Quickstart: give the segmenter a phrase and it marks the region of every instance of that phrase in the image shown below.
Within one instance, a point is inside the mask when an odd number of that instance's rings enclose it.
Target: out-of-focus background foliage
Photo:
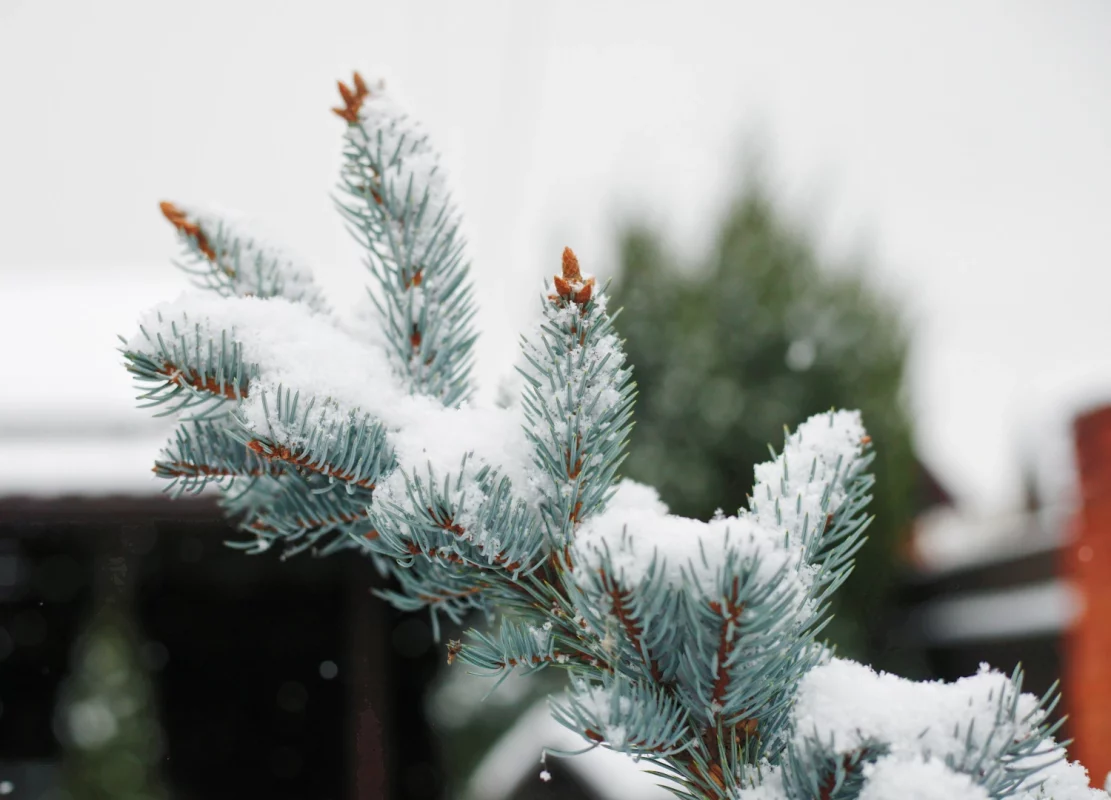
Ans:
[[[704,263],[686,263],[668,248],[666,238],[644,226],[631,227],[621,235],[620,273],[613,289],[615,304],[624,308],[618,320],[639,389],[635,430],[625,471],[631,477],[656,487],[675,513],[707,519],[719,509],[734,514],[753,484],[752,465],[768,459],[768,446],[782,447],[785,420],[801,420],[830,408],[860,408],[875,444],[877,477],[868,542],[857,557],[857,572],[840,591],[831,637],[847,655],[880,664],[889,659],[883,615],[874,612],[888,607],[897,549],[907,539],[915,505],[915,461],[904,381],[909,336],[896,303],[868,284],[865,263],[824,264],[808,233],[786,215],[764,180],[753,170],[729,208]]]

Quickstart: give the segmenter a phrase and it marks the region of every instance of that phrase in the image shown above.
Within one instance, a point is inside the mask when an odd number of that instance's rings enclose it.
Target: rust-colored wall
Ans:
[[[1083,605],[1080,615],[1065,639],[1064,699],[1069,715],[1069,730],[1075,740],[1071,755],[1087,767],[1093,783],[1100,786],[1111,768],[1111,407],[1105,407],[1078,417],[1074,429],[1081,497],[1081,505],[1074,523],[1074,535],[1062,551],[1062,572],[1078,589]]]

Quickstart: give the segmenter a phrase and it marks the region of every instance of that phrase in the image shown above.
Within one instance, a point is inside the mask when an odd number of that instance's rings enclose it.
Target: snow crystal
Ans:
[[[529,631],[539,650],[544,651],[548,649],[551,642],[551,637],[552,623],[549,621],[544,623],[542,627],[529,626]]]
[[[757,465],[754,470],[755,482],[750,504],[750,512],[760,524],[772,530],[786,531],[794,544],[804,544],[814,531],[823,529],[827,513],[842,503],[847,495],[846,477],[862,455],[866,436],[859,411],[837,411],[815,415],[800,425],[787,439],[782,453],[773,461]],[[823,502],[828,485],[829,494]]]
[[[611,748],[620,749],[625,745],[627,729],[623,721],[629,717],[633,710],[631,697],[619,696],[611,689],[599,686],[586,687],[580,683],[575,689],[575,700],[582,710],[597,721],[599,730],[597,731]]]
[[[704,594],[717,594],[719,572],[731,555],[756,565],[756,581],[764,582],[780,579],[785,587],[800,579],[801,550],[785,551],[783,537],[748,517],[722,517],[707,522],[670,515],[654,489],[625,479],[620,484],[606,509],[583,525],[573,545],[573,563],[599,569],[607,552],[616,578],[624,585],[635,584],[647,578],[654,564],[663,571],[665,581],[674,587],[691,580]]]
[[[989,800],[989,794],[983,787],[977,786],[969,776],[952,770],[940,758],[906,757],[893,755],[880,758],[875,763],[864,765],[863,772],[868,780],[859,796],[859,800],[949,800]]]

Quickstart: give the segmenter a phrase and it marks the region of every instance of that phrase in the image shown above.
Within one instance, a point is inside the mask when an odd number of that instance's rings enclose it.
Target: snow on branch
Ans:
[[[527,434],[532,444],[534,463],[543,474],[541,510],[548,536],[554,544],[565,545],[573,539],[575,529],[602,507],[612,491],[614,479],[625,454],[625,441],[630,428],[634,394],[631,373],[607,311],[605,293],[595,291],[595,278],[583,276],[576,255],[567,247],[563,253],[561,274],[555,276],[543,304],[540,322],[521,339],[525,365],[519,371],[526,381],[522,398]]]
[[[211,422],[194,420],[180,425],[173,438],[164,449],[161,458],[155,462],[154,473],[169,481],[168,489],[176,494],[201,491],[210,481],[224,486],[230,479],[269,476],[276,477],[284,472],[281,465],[268,462],[230,436],[226,426]]]
[[[362,245],[378,292],[371,294],[379,312],[379,321],[390,348],[391,363],[413,391],[428,395],[451,407],[470,396],[474,305],[464,241],[460,230],[461,216],[447,188],[445,174],[425,132],[391,99],[382,81],[369,86],[356,71],[352,87],[338,83],[344,105],[332,110],[346,122],[344,157],[337,204],[356,240]]]
[[[289,300],[304,303],[314,311],[328,312],[328,304],[313,279],[311,269],[295,254],[252,229],[252,225],[239,215],[229,212],[220,212],[163,201],[160,205],[162,212],[178,233],[184,249],[184,257],[177,265],[193,277],[200,286],[210,289],[223,296],[259,297],[283,297]]]
[[[755,482],[750,501],[750,513],[763,526],[771,530],[785,532],[793,544],[813,548],[833,522],[833,513],[846,499],[852,479],[860,472],[865,448],[870,442],[857,411],[838,411],[813,416],[787,437],[783,451],[774,460],[754,467]]]
[[[565,697],[553,703],[553,714],[562,724],[580,733],[586,741],[618,751],[653,758],[679,755],[694,744],[687,737],[685,712],[677,702],[665,692],[646,684],[632,682],[619,676],[606,676],[600,684],[576,679]]]
[[[778,775],[781,780],[738,794],[739,800],[828,796],[855,787],[861,798],[913,797],[934,798],[943,787],[950,791],[948,797],[966,800],[1007,797],[1069,800],[1107,796],[1089,788],[1084,768],[1067,762],[1064,751],[1051,737],[1059,725],[1047,721],[1056,699],[1050,694],[1040,699],[1021,691],[1021,672],[1008,677],[983,665],[977,674],[951,683],[915,682],[873,670],[855,662],[833,658],[811,670],[799,684],[791,719],[792,738],[788,763]],[[914,777],[930,782],[913,789]]]

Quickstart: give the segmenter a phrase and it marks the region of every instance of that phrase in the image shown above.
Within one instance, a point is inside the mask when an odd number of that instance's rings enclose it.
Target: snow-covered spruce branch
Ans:
[[[304,303],[315,311],[328,312],[328,306],[322,293],[313,281],[311,268],[297,256],[285,248],[268,243],[265,235],[252,230],[251,224],[235,214],[180,206],[170,202],[161,202],[161,210],[177,231],[183,248],[183,255],[176,265],[193,277],[198,285],[211,289],[224,296],[282,297]]]
[[[459,213],[447,189],[443,170],[426,134],[392,100],[380,82],[372,88],[356,73],[351,87],[338,83],[344,105],[332,110],[348,123],[337,206],[366,253],[366,262],[379,290],[373,294],[393,365],[412,391],[430,395],[451,406],[469,396],[474,332],[471,323],[474,307]]]
[[[382,337],[355,334],[331,313],[300,260],[247,230],[239,219],[166,203],[163,210],[186,246],[187,268],[205,289],[150,311],[122,350],[147,404],[182,421],[153,468],[174,493],[214,486],[248,537],[246,550],[357,549],[394,576],[393,588],[381,594],[400,608],[458,621],[474,609],[498,617],[496,629],[447,643],[447,657],[501,679],[514,670],[565,669],[571,686],[552,712],[589,747],[605,747],[650,761],[682,797],[738,800],[932,798],[948,800],[1105,798],[1055,742],[1048,715],[1055,700],[1022,694],[1020,678],[988,670],[953,684],[909,682],[833,656],[819,640],[831,594],[847,577],[868,520],[870,441],[856,412],[832,411],[803,422],[769,463],[757,466],[751,498],[736,514],[703,522],[670,515],[652,488],[617,479],[632,421],[634,388],[603,288],[585,274],[570,249],[540,299],[539,319],[522,338],[522,395],[507,408],[470,404],[472,290],[456,212],[430,142],[384,92],[356,76],[336,111],[347,123],[339,209],[367,254]]]

